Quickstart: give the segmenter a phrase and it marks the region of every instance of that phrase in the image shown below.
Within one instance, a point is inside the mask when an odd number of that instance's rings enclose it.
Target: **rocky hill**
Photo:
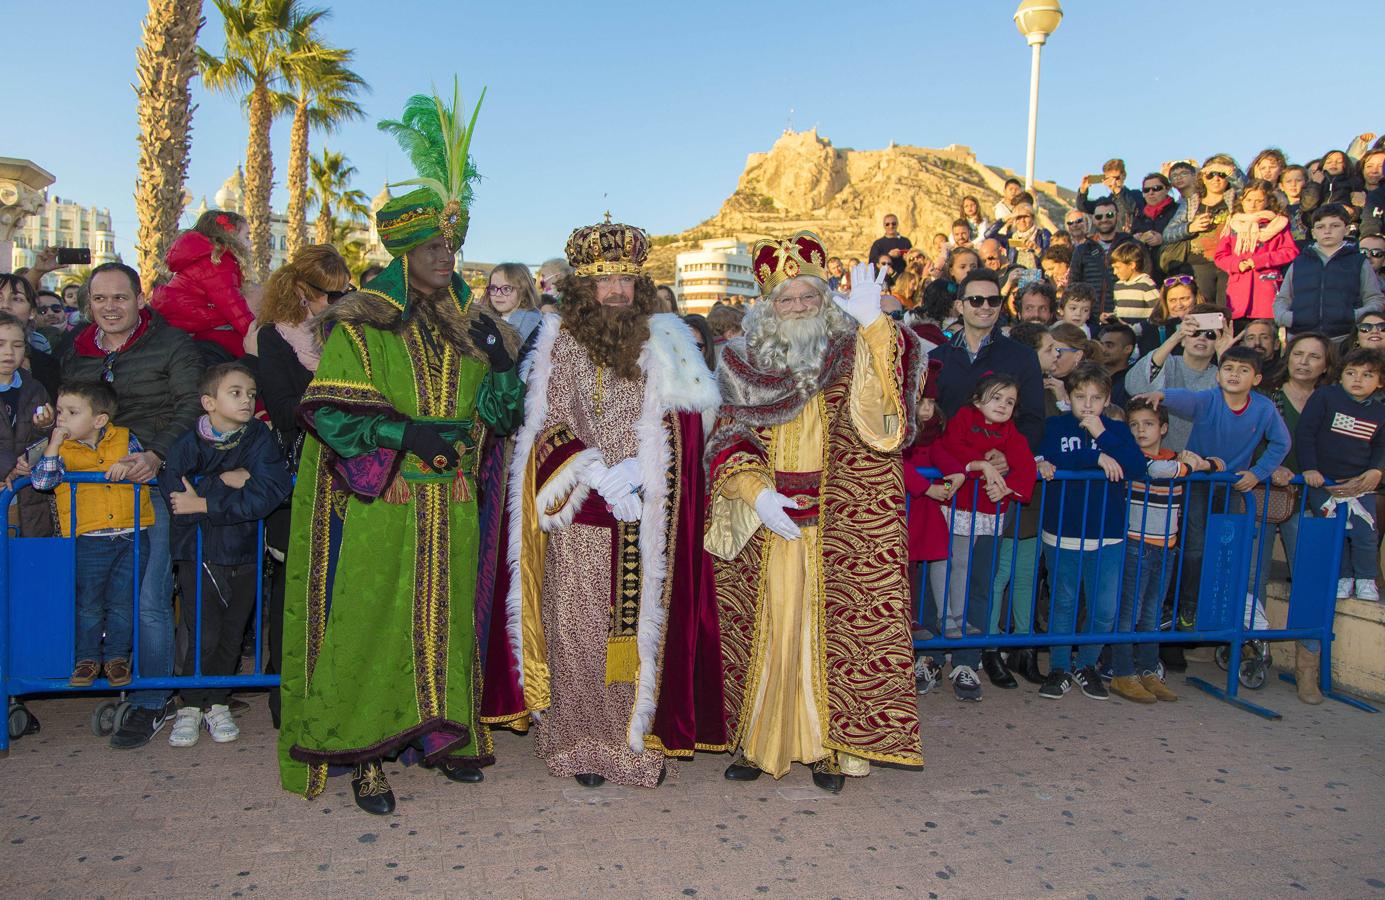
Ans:
[[[987,214],[999,198],[1005,178],[1015,173],[978,162],[969,147],[954,145],[940,150],[892,144],[884,150],[840,149],[814,131],[785,131],[767,153],[750,153],[736,189],[715,215],[683,233],[653,237],[649,267],[656,280],[672,282],[676,253],[696,247],[699,240],[734,236],[746,242],[808,228],[822,237],[832,255],[863,257],[873,240],[882,234],[880,222],[886,212],[898,215],[901,233],[925,248],[934,232],[947,233],[965,195],[978,195]],[[1042,223],[1049,228],[1075,200],[1073,192],[1050,183],[1034,183]]]

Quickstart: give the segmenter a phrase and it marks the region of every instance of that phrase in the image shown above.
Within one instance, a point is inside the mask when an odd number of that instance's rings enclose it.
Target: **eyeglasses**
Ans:
[[[487,294],[496,295],[504,297],[509,297],[515,292],[516,288],[510,285],[489,285],[487,288]]]
[[[355,292],[358,289],[353,285],[348,283],[343,290],[333,291],[324,289],[309,282],[308,286],[318,292],[324,294],[329,304],[334,303],[343,297]]]
[[[1166,278],[1162,284],[1166,288],[1178,285],[1190,286],[1195,283],[1194,277],[1189,275],[1179,275]]]
[[[1032,220],[1034,216],[1027,214],[1017,214],[1012,217],[1017,221],[1020,220]]]
[[[773,301],[776,306],[786,306],[790,304],[809,306],[821,300],[821,295],[816,293],[791,296],[780,296]]]
[[[1365,256],[1372,259],[1385,258],[1385,249],[1369,248],[1362,248],[1360,252]]]
[[[978,295],[972,294],[960,298],[965,302],[969,303],[973,308],[979,309],[986,305],[995,308],[1000,307],[1003,301],[1001,297],[997,295]]]
[[[1092,214],[1093,219],[1097,221],[1107,220],[1116,218],[1116,214],[1113,210],[1112,212],[1102,213],[1096,213]]]
[[[1203,338],[1209,340],[1216,340],[1218,336],[1217,332],[1213,330],[1201,330],[1195,332],[1192,336],[1195,338]]]
[[[897,227],[899,222],[892,221],[887,221],[883,223],[885,227]]]
[[[1357,330],[1362,333],[1385,332],[1385,322],[1374,322],[1372,323],[1361,323],[1357,325]]]
[[[63,312],[64,308],[60,305],[51,305],[47,306],[39,306],[37,311],[45,313],[54,313]]]
[[[1079,227],[1085,225],[1085,219],[1076,219],[1074,220],[1065,221],[1065,226],[1069,228]]]
[[[1230,174],[1219,170],[1204,170],[1202,174],[1204,178],[1217,177],[1226,180],[1230,180]]]
[[[1167,189],[1162,185],[1156,185],[1154,186],[1147,186],[1142,188],[1143,193],[1149,194],[1150,193],[1158,193]]]

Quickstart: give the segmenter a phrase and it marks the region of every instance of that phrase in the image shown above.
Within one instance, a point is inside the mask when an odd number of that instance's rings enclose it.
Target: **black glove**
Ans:
[[[474,322],[469,329],[470,335],[477,348],[487,355],[492,370],[498,372],[509,371],[514,365],[514,360],[507,350],[499,329],[494,320],[484,314],[480,314],[479,321]]]
[[[433,470],[440,471],[456,468],[461,458],[452,442],[445,435],[453,426],[434,423],[411,423],[405,426],[402,443],[403,449],[414,454]]]

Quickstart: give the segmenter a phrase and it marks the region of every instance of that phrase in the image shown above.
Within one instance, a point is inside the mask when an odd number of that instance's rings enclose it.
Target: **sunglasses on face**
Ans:
[[[1177,285],[1192,286],[1195,280],[1193,276],[1185,275],[1179,275],[1166,278],[1163,283],[1164,288],[1171,287]]]
[[[1369,248],[1362,248],[1361,253],[1368,258],[1376,259],[1385,258],[1385,249]]]
[[[1218,336],[1217,332],[1213,330],[1201,330],[1193,333],[1193,338],[1203,338],[1209,340],[1216,340]]]
[[[1063,346],[1056,346],[1054,349],[1060,356],[1069,353],[1076,353],[1080,351],[1076,348],[1074,348]]]
[[[1359,332],[1364,333],[1385,332],[1385,322],[1375,322],[1371,323],[1364,323],[1358,324],[1357,328]]]
[[[1094,220],[1098,221],[1114,219],[1116,216],[1116,212],[1109,212],[1105,213],[1094,213],[1092,217]]]
[[[1065,222],[1066,227],[1070,228],[1080,227],[1085,225],[1085,220],[1074,220]]]
[[[1212,177],[1220,178],[1224,180],[1229,180],[1230,176],[1229,173],[1215,170],[1203,171],[1204,178],[1214,178]]]
[[[1157,193],[1166,189],[1161,185],[1155,185],[1153,186],[1147,186],[1142,188],[1143,193],[1149,194],[1150,193]]]
[[[309,287],[318,292],[324,294],[329,304],[334,303],[343,297],[355,292],[358,289],[353,285],[348,283],[343,290],[334,291],[326,290],[308,282]]]
[[[49,306],[39,306],[37,311],[44,313],[55,313],[62,312],[64,308],[59,305],[53,305]]]
[[[1001,297],[997,295],[973,295],[964,296],[962,300],[968,303],[974,308],[979,309],[986,305],[995,308],[1000,307],[1003,301]]]

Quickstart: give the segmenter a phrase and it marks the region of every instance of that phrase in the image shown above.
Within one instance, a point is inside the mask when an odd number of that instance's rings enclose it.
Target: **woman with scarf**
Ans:
[[[1003,241],[1008,247],[1012,263],[1026,269],[1035,269],[1039,267],[1039,260],[1047,250],[1051,239],[1051,233],[1037,224],[1034,208],[1031,204],[1021,202],[1016,204],[1007,223],[998,228],[993,226],[987,237],[996,237]]]
[[[1135,238],[1147,247],[1150,259],[1150,275],[1157,284],[1165,274],[1159,264],[1160,250],[1164,242],[1163,231],[1172,220],[1177,208],[1172,196],[1172,188],[1169,179],[1160,172],[1147,174],[1142,181],[1143,206],[1138,209],[1133,217],[1131,233]]]
[[[1238,332],[1248,320],[1273,318],[1273,301],[1281,283],[1283,270],[1299,253],[1272,182],[1252,179],[1243,189],[1237,200],[1238,211],[1230,217],[1221,234],[1214,257],[1215,264],[1228,275],[1227,297]]]
[[[322,343],[318,319],[331,303],[353,290],[347,265],[333,246],[324,244],[305,247],[286,265],[272,273],[266,284],[260,316],[246,338],[246,352],[257,353],[259,394],[290,469],[296,472],[302,440],[296,411],[321,359]],[[270,580],[267,672],[278,673],[282,641],[284,586],[284,553],[289,541],[290,507],[287,502],[267,518],[265,539],[267,551],[276,559]],[[277,689],[271,692],[270,707],[276,728],[279,723],[279,699]]]

